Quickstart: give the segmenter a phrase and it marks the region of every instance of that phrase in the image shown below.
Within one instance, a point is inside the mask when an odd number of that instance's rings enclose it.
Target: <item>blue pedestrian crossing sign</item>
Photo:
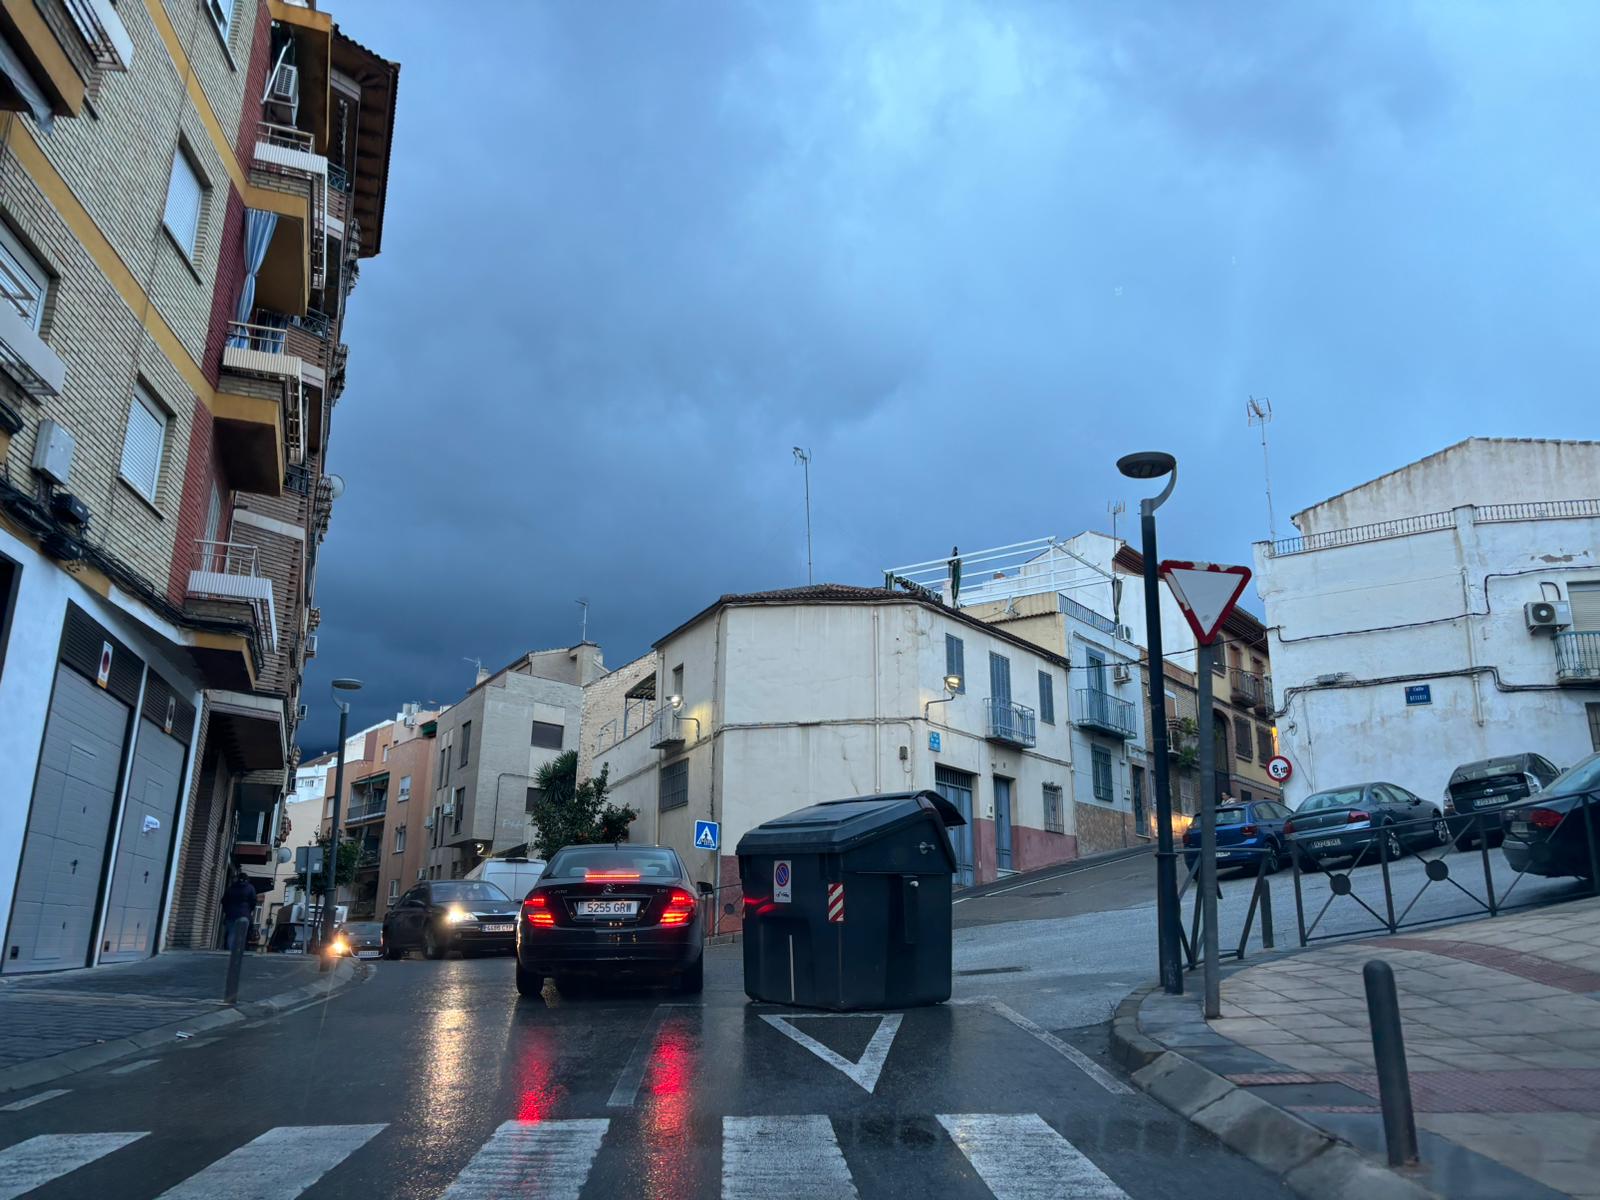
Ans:
[[[700,849],[716,851],[720,846],[720,823],[706,820],[697,820],[695,824],[695,846]]]

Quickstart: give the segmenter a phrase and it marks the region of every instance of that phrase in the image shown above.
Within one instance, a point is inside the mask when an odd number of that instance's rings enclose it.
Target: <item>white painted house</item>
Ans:
[[[1369,779],[1388,780],[1440,801],[1453,767],[1475,759],[1532,750],[1565,767],[1600,746],[1600,442],[1472,438],[1306,509],[1292,518],[1301,536],[1256,546],[1256,583],[1266,607],[1281,750],[1296,768],[1284,791],[1291,806],[1316,789]]]

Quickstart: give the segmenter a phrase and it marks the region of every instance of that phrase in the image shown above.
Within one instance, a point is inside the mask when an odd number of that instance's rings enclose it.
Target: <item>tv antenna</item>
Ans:
[[[575,601],[582,611],[581,625],[580,644],[587,643],[587,617],[589,605],[589,601],[586,596]]]
[[[482,659],[477,657],[463,656],[463,661],[475,664],[476,674],[481,676],[483,672]]]
[[[1111,531],[1113,539],[1117,540],[1117,531],[1118,517],[1126,511],[1126,503],[1120,500],[1113,500],[1108,502],[1107,509],[1111,519]]]
[[[809,450],[795,445],[793,452],[796,463],[802,466],[804,471],[804,484],[807,552],[808,585],[814,584],[812,556],[811,510],[809,492],[809,467],[811,455]]]
[[[1263,457],[1264,478],[1269,527],[1269,540],[1276,541],[1276,535],[1270,478],[1270,465],[1268,451],[1267,425],[1272,421],[1273,413],[1270,398],[1250,396],[1247,401],[1247,424],[1252,427],[1259,427]]]

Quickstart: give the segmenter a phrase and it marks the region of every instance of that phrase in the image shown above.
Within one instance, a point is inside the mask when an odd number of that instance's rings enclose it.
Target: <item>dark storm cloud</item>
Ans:
[[[1594,11],[1584,6],[918,3],[764,4],[461,4],[445,22],[433,4],[341,2],[343,28],[404,64],[383,256],[366,265],[350,309],[351,385],[337,411],[330,465],[348,479],[320,565],[323,648],[310,673],[308,747],[332,739],[326,678],[351,673],[369,681],[354,717],[373,721],[409,699],[453,700],[472,679],[465,655],[499,665],[523,650],[576,639],[579,595],[591,598],[590,631],[617,665],[720,592],[804,581],[802,483],[789,447],[811,447],[818,578],[870,583],[884,565],[1106,523],[1106,500],[1139,496],[1112,468],[1118,454],[1150,442],[1179,453],[1183,479],[1162,520],[1172,552],[1244,562],[1266,526],[1258,444],[1242,419],[1246,394],[1271,394],[1280,536],[1289,511],[1473,433],[1593,436],[1595,150]]]

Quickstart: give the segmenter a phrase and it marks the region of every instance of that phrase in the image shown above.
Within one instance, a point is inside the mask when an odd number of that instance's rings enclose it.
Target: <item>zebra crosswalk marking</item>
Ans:
[[[295,1200],[307,1188],[386,1128],[385,1124],[277,1127],[244,1145],[162,1194],[161,1200]]]
[[[544,1121],[507,1121],[499,1127],[452,1183],[441,1200],[497,1200],[514,1197],[520,1200],[576,1200],[587,1178],[610,1122],[608,1118]]]
[[[938,1119],[997,1200],[1127,1200],[1127,1194],[1071,1143],[1036,1114],[963,1114],[939,1115]]]
[[[781,1196],[785,1200],[856,1200],[858,1193],[829,1118],[824,1115],[723,1117],[722,1200],[767,1200]]]
[[[11,1200],[72,1172],[145,1136],[142,1132],[120,1133],[50,1134],[36,1136],[0,1152],[0,1200]]]

